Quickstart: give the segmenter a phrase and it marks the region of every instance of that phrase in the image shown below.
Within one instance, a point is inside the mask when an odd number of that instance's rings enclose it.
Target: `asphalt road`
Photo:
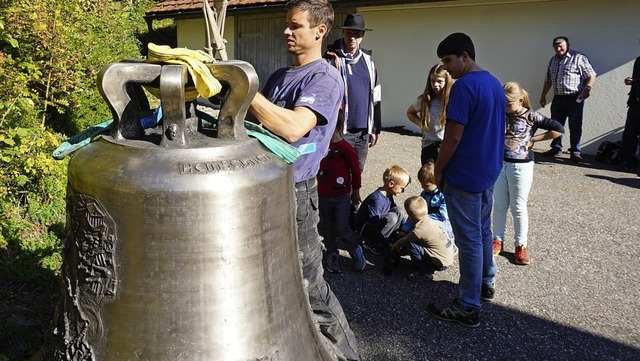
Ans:
[[[437,272],[432,283],[414,284],[404,278],[411,268],[407,257],[390,277],[382,275],[382,259],[367,252],[368,265],[364,272],[356,273],[348,269],[348,254],[342,251],[344,273],[325,276],[341,302],[351,326],[357,336],[362,359],[367,361],[420,360],[640,360],[640,247],[640,177],[600,163],[587,155],[583,164],[571,163],[566,154],[555,159],[537,158],[529,205],[530,229],[529,235],[530,266],[521,266],[514,264],[511,216],[508,220],[505,251],[497,257],[498,269],[495,302],[483,306],[480,328],[471,329],[432,318],[426,311],[427,303],[450,300],[459,278],[457,261],[447,272]],[[419,168],[420,136],[385,130],[376,146],[371,149],[363,175],[362,198],[381,185],[382,171],[395,163],[406,167],[414,179]],[[420,187],[414,181],[397,201],[400,205],[407,196],[420,194]],[[543,142],[540,151],[547,150]]]

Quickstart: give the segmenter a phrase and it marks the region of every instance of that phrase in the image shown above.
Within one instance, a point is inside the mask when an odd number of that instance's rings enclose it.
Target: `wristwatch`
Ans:
[[[588,92],[589,91],[591,90],[591,86],[587,86],[589,85],[585,86],[585,88]]]

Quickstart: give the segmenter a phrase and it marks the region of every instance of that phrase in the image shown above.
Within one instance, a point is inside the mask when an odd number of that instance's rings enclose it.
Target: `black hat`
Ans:
[[[364,31],[371,31],[374,29],[365,28],[365,22],[364,17],[360,14],[347,14],[344,24],[340,29],[350,29]]]

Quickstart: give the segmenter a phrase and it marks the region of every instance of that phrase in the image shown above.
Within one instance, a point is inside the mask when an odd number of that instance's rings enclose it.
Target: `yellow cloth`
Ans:
[[[185,48],[172,48],[166,45],[157,45],[153,43],[148,43],[148,55],[147,62],[156,63],[181,64],[186,64],[189,73],[195,85],[195,89],[185,89],[185,96],[186,100],[193,100],[197,98],[198,94],[205,98],[209,98],[219,93],[222,87],[220,83],[211,73],[209,69],[205,64],[216,61],[206,53],[199,50],[192,50]],[[147,87],[150,92],[159,98],[159,94],[158,89]]]

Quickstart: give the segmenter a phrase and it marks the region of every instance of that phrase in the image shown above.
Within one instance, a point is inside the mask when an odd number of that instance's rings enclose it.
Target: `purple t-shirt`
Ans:
[[[326,154],[330,140],[336,124],[338,112],[344,91],[343,82],[337,69],[332,66],[323,59],[302,66],[282,68],[273,73],[265,84],[262,94],[273,103],[281,107],[292,110],[296,107],[303,106],[313,111],[318,117],[317,125],[308,133],[292,145],[300,151],[301,155],[294,164],[294,182],[300,182],[315,177],[319,169],[320,161]]]

